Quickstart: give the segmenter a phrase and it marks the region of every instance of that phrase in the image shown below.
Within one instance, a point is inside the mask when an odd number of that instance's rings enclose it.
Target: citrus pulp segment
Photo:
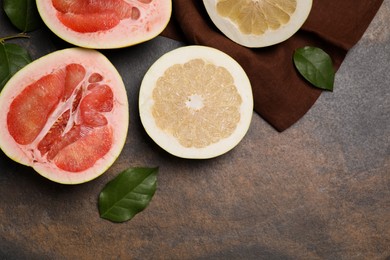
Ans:
[[[42,57],[26,66],[13,76],[7,83],[0,94],[0,128],[3,129],[0,134],[0,146],[4,153],[14,160],[25,165],[33,167],[38,173],[49,179],[60,183],[73,184],[85,182],[95,178],[107,170],[120,154],[126,139],[129,119],[126,89],[120,76],[115,68],[106,57],[97,51],[78,48],[72,48],[54,52]]]
[[[126,47],[140,43],[151,39],[157,36],[167,25],[171,15],[172,7],[171,0],[96,0],[92,1],[88,0],[36,0],[38,11],[46,25],[57,35],[64,40],[72,44],[82,47],[98,49],[106,49]]]
[[[276,44],[286,40],[296,33],[301,27],[306,20],[311,10],[312,4],[312,0],[203,0],[207,12],[213,22],[220,31],[233,41],[241,45],[248,47],[264,47]]]
[[[164,55],[153,64],[145,75],[140,88],[139,106],[141,121],[147,133],[161,147],[173,155],[184,158],[212,158],[227,152],[237,145],[245,135],[250,125],[253,111],[253,99],[250,81],[241,66],[232,58],[226,54],[216,49],[202,46],[186,46],[174,50]]]

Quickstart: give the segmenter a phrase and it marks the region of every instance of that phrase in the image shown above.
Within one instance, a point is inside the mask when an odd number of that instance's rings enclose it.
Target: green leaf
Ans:
[[[101,218],[107,219],[114,222],[123,222],[132,219],[137,214],[146,208],[151,200],[156,190],[157,184],[157,178],[158,168],[129,168],[121,173],[104,187],[99,196],[99,200],[98,205]]]
[[[334,82],[335,76],[335,72],[333,66],[332,61],[329,55],[320,48],[307,46],[306,47],[300,48],[295,51],[293,58],[295,66],[301,75],[312,84],[316,87],[326,90],[333,91]]]
[[[31,62],[31,58],[28,52],[23,48],[16,44],[2,43],[0,41],[0,91],[10,78],[19,70],[27,64]]]
[[[27,32],[32,31],[38,28],[41,24],[41,19],[37,10],[36,4],[35,0],[3,0],[3,8],[8,17],[13,25],[23,32]]]

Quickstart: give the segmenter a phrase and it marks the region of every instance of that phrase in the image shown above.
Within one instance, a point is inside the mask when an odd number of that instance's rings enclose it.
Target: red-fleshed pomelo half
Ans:
[[[38,10],[45,24],[57,35],[64,40],[78,46],[97,49],[105,49],[125,47],[137,44],[151,39],[157,36],[167,25],[171,15],[172,7],[171,0],[36,0]]]
[[[42,176],[59,183],[72,184],[82,183],[96,178],[108,169],[120,154],[126,140],[129,119],[127,94],[124,84],[116,69],[104,55],[97,51],[79,48],[71,48],[51,53],[29,64],[13,76],[7,83],[0,94],[0,140],[0,147],[10,158],[22,164],[33,167]]]

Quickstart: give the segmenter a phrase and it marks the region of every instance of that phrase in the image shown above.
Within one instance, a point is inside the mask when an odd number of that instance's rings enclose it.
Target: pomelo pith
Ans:
[[[96,178],[108,169],[120,154],[126,139],[128,127],[128,101],[125,87],[121,78],[117,71],[107,58],[97,51],[78,48],[71,48],[51,53],[29,64],[13,76],[7,83],[0,94],[0,129],[0,148],[12,159],[22,164],[33,167],[42,176],[59,183],[74,184],[85,182]]]
[[[166,26],[170,18],[172,8],[171,0],[64,0],[36,0],[38,11],[46,25],[58,36],[64,40],[77,46],[98,49],[105,49],[125,47],[137,44],[151,39],[157,36]]]
[[[264,47],[276,44],[286,40],[296,33],[306,20],[311,10],[312,4],[312,0],[203,0],[206,9],[212,21],[221,32],[233,41],[241,45],[248,47]]]
[[[139,99],[139,106],[141,121],[147,133],[158,145],[173,155],[184,158],[201,159],[216,157],[234,148],[244,137],[249,127],[253,111],[253,99],[250,81],[241,66],[232,58],[226,54],[216,49],[202,46],[186,46],[174,50],[164,55],[154,63],[145,75],[141,85]]]

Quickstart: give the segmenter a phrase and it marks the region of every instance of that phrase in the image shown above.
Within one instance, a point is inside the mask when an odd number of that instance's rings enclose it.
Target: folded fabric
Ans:
[[[321,90],[317,89],[303,79],[295,69],[292,59],[295,49],[306,46],[312,46],[321,48],[331,56],[336,71],[340,66],[347,53],[358,41],[362,36],[384,0],[313,0],[313,6],[308,18],[300,30],[289,39],[276,45],[262,48],[249,48],[238,45],[223,35],[214,25],[208,16],[201,0],[173,0],[173,14],[169,24],[161,35],[183,41],[187,44],[198,44],[213,47],[223,51],[231,56],[241,64],[251,81],[254,98],[254,110],[278,131],[283,131],[300,119],[312,106],[321,94]]]

